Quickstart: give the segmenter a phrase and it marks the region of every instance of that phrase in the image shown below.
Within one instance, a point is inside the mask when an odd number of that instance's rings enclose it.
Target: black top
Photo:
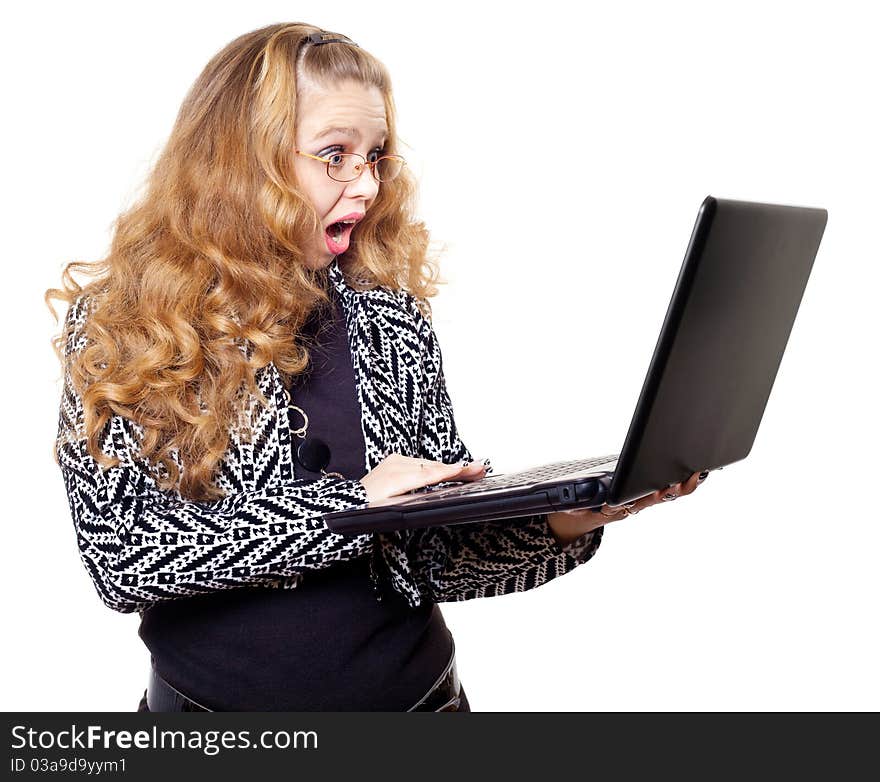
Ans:
[[[248,587],[157,603],[144,612],[138,633],[150,651],[157,672],[180,691],[206,706],[220,711],[406,710],[420,699],[441,674],[452,652],[452,639],[437,605],[427,602],[413,610],[396,592],[377,602],[370,582],[368,557],[305,573],[301,585],[291,590]],[[308,436],[319,436],[331,449],[331,460],[325,469],[357,480],[365,474],[365,448],[344,312],[333,287],[331,318],[313,319],[303,333],[311,352],[310,367],[291,389],[292,402],[306,411],[309,418]],[[295,463],[296,478],[316,478],[320,476]],[[298,429],[304,424],[300,413],[290,409],[291,425]],[[291,446],[295,449],[303,440],[293,435]]]

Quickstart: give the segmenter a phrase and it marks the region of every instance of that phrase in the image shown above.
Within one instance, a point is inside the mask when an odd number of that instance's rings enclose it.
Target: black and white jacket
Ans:
[[[283,381],[272,363],[257,373],[258,386],[270,405],[266,408],[250,398],[251,442],[245,442],[233,431],[216,480],[227,496],[212,502],[194,502],[158,489],[151,469],[137,455],[142,428],[130,420],[116,415],[109,421],[101,443],[105,452],[120,459],[120,465],[104,471],[87,452],[83,435],[83,407],[66,371],[58,432],[58,454],[73,519],[80,556],[104,604],[119,612],[141,611],[156,602],[244,586],[293,589],[311,572],[340,561],[369,555],[373,590],[380,601],[386,589],[397,590],[413,608],[425,600],[444,602],[495,596],[535,588],[589,560],[600,544],[602,528],[563,547],[554,538],[544,515],[499,521],[343,537],[327,529],[322,514],[366,503],[366,490],[359,481],[326,476],[318,480],[294,479],[292,446]],[[433,328],[410,293],[381,287],[362,292],[348,286],[335,259],[327,272],[344,305],[366,448],[365,474],[392,452],[451,463],[472,457],[458,435],[442,369],[440,348]],[[85,346],[81,330],[88,313],[88,302],[80,296],[67,311],[67,355]]]

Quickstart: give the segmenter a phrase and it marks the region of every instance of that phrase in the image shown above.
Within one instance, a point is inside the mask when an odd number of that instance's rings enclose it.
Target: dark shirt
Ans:
[[[370,579],[367,556],[305,573],[302,583],[294,589],[241,588],[158,603],[144,611],[139,631],[160,676],[186,695],[214,710],[260,711],[365,710],[403,711],[416,703],[441,674],[452,652],[452,639],[438,606],[427,601],[414,610],[396,592],[377,602]],[[331,461],[325,469],[355,480],[366,474],[361,416],[344,315],[335,291],[330,290],[334,308],[322,318],[312,318],[302,334],[310,348],[310,365],[291,387],[292,403],[304,409],[309,417],[308,436],[319,436],[331,449]],[[321,475],[295,464],[295,478],[317,478]],[[291,426],[302,427],[302,415],[290,409]],[[303,440],[293,435],[291,444],[295,449]]]

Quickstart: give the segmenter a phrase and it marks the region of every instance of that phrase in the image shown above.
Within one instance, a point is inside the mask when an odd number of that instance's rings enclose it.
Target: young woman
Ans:
[[[428,304],[437,280],[424,224],[413,219],[415,185],[398,153],[390,78],[383,65],[349,39],[306,24],[278,24],[240,36],[211,59],[189,93],[141,200],[118,219],[108,257],[95,264],[72,263],[64,270],[64,289],[46,293],[69,304],[64,331],[54,342],[66,370],[56,454],[65,481],[82,561],[108,608],[141,614],[140,633],[153,662],[140,710],[470,710],[455,669],[454,644],[436,604],[532,589],[586,562],[599,547],[604,524],[696,488],[698,477],[625,506],[404,532],[342,537],[326,529],[323,514],[444,481],[480,479],[488,467],[473,462],[456,429]],[[95,278],[84,287],[73,281],[72,270]]]

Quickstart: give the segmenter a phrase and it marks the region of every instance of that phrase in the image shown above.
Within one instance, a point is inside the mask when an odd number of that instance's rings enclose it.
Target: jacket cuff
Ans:
[[[366,487],[358,480],[338,479],[341,493],[348,494],[353,505],[360,506],[365,506],[369,503]]]
[[[599,545],[604,531],[604,527],[599,527],[564,545],[556,543],[560,553],[571,557],[579,564],[583,564],[592,557]]]

